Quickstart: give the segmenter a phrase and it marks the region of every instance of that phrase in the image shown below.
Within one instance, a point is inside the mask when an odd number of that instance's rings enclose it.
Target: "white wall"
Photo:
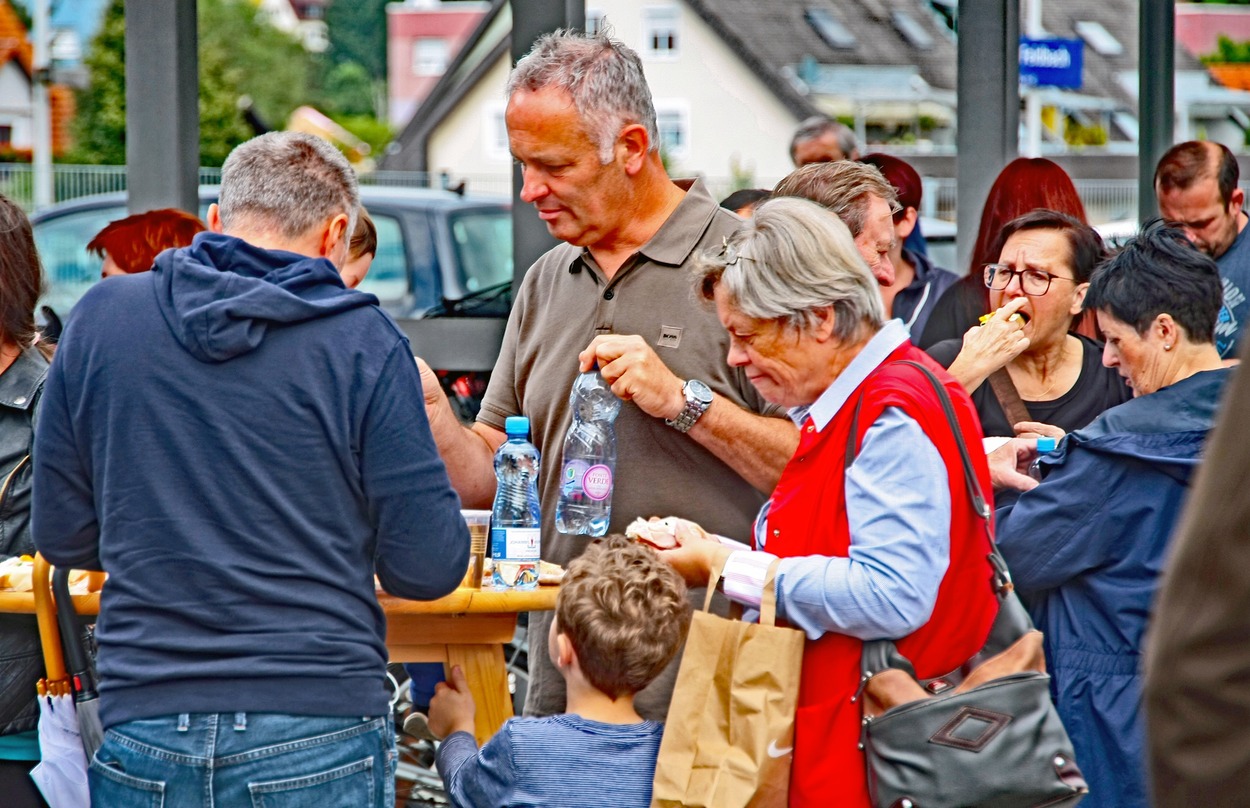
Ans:
[[[659,114],[674,113],[686,119],[688,131],[684,152],[669,157],[674,176],[700,175],[719,182],[727,180],[735,163],[753,174],[755,186],[769,187],[793,169],[788,153],[789,139],[799,121],[704,23],[679,0],[657,0],[646,4],[632,0],[587,0],[587,10],[604,12],[617,37],[640,53]],[[498,148],[493,131],[504,110],[503,91],[507,75],[507,59],[500,59],[459,107],[441,124],[430,140],[429,165],[434,172],[446,170],[454,177],[494,174],[507,176],[512,162],[506,151]],[[646,5],[678,8],[678,49],[672,58],[649,58],[643,47],[643,16]]]
[[[10,60],[0,67],[0,126],[12,126],[11,146],[18,149],[29,149],[32,145],[31,114],[31,85],[29,80],[15,61]]]

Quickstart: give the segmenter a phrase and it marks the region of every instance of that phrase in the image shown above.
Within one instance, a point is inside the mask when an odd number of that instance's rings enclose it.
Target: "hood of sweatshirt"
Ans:
[[[200,233],[190,247],[165,251],[158,256],[153,269],[155,290],[161,311],[174,335],[189,352],[202,362],[223,362],[258,348],[271,326],[297,323],[329,316],[348,310],[378,304],[375,296],[346,288],[331,261],[283,251],[261,249],[237,238],[217,233]]]

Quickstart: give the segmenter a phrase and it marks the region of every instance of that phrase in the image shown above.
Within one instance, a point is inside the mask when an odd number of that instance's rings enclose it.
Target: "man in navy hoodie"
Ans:
[[[237,147],[223,166],[220,202],[208,211],[209,228],[189,247],[160,254],[153,271],[100,282],[78,303],[47,382],[35,445],[33,529],[38,549],[55,565],[108,571],[98,626],[101,718],[108,733],[89,773],[94,806],[131,806],[163,799],[166,806],[267,804],[393,806],[394,739],[385,684],[385,621],[374,594],[374,571],[388,592],[413,599],[433,599],[454,590],[468,562],[468,533],[426,420],[419,377],[407,340],[370,295],[346,289],[339,275],[359,201],[354,172],[339,153],[321,139],[297,133],[269,133]]]

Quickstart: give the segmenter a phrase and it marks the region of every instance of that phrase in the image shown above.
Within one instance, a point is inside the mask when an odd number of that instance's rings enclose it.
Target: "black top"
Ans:
[[[1056,426],[1069,433],[1086,426],[1104,411],[1132,398],[1132,391],[1116,371],[1101,364],[1102,344],[1079,334],[1071,334],[1080,341],[1084,350],[1081,371],[1076,382],[1068,392],[1056,399],[1042,402],[1023,401],[1034,421]],[[970,395],[981,419],[984,436],[1014,437],[1014,431],[996,397],[990,384],[987,380]],[[930,347],[927,352],[944,367],[949,367],[962,348],[962,339],[949,339]]]
[[[961,338],[969,328],[977,324],[979,317],[989,311],[988,294],[981,275],[963,277],[946,289],[934,306],[916,345],[927,351],[933,346],[945,340]]]

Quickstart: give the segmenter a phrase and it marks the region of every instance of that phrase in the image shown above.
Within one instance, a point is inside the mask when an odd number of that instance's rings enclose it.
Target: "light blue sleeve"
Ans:
[[[515,778],[512,756],[512,738],[507,724],[479,750],[473,736],[466,732],[454,732],[440,744],[436,756],[436,766],[445,783],[452,804],[458,808],[491,808],[510,804]]]
[[[917,422],[897,408],[889,408],[867,429],[858,455],[845,477],[850,540],[849,557],[808,556],[782,559],[776,582],[779,614],[814,640],[830,630],[866,640],[905,637],[926,623],[934,608],[939,587],[949,565],[951,506],[948,478],[942,456]],[[826,514],[828,520],[840,518],[840,514]]]

